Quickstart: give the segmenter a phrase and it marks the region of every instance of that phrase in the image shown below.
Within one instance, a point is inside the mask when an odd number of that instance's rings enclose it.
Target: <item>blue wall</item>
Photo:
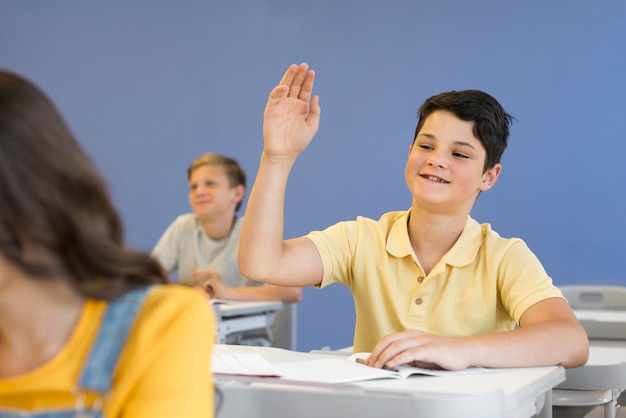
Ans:
[[[47,90],[106,177],[125,222],[129,244],[148,251],[176,215],[188,211],[185,168],[196,155],[213,150],[239,159],[253,182],[262,146],[262,114],[267,95],[290,63],[306,61],[315,69],[323,113],[320,132],[295,166],[288,190],[286,232],[289,238],[359,215],[375,217],[388,210],[407,209],[411,200],[403,179],[404,164],[416,122],[416,109],[425,98],[445,90],[476,88],[491,92],[516,119],[498,184],[479,198],[472,216],[482,222],[489,222],[504,236],[521,236],[538,255],[557,284],[594,282],[626,285],[621,263],[626,227],[625,207],[626,105],[626,1],[508,1],[326,0],[140,1],[0,0],[0,66],[20,72]],[[321,291],[307,288],[300,308],[298,344],[300,350],[351,345],[355,312],[348,290],[336,284]]]

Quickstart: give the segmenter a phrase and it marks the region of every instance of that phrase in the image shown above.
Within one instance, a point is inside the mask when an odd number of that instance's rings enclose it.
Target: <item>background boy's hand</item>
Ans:
[[[197,269],[193,272],[193,276],[198,287],[200,287],[210,298],[225,299],[229,299],[229,288],[223,281],[220,274],[214,269]]]

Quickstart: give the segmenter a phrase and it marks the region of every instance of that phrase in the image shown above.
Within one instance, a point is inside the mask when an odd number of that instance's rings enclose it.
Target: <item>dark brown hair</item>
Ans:
[[[490,95],[480,90],[465,90],[445,92],[427,99],[420,107],[418,113],[418,121],[413,138],[413,142],[424,124],[427,117],[437,110],[445,110],[453,113],[461,120],[474,122],[473,133],[482,144],[486,151],[486,158],[483,171],[487,171],[500,161],[503,153],[506,148],[509,134],[509,127],[513,120],[512,116],[505,112],[497,100]]]
[[[78,293],[86,297],[100,299],[113,299],[132,289],[149,284],[167,282],[162,269],[148,254],[126,249],[123,242],[123,228],[120,218],[109,197],[105,183],[87,155],[73,136],[58,110],[42,91],[22,77],[8,71],[0,70],[0,251],[4,257],[17,265],[32,277],[41,280],[60,277],[67,278]]]

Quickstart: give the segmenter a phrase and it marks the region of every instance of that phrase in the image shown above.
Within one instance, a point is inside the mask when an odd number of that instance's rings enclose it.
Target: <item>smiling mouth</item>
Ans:
[[[447,184],[450,182],[434,176],[428,175],[419,175],[423,178],[437,182],[445,184]]]

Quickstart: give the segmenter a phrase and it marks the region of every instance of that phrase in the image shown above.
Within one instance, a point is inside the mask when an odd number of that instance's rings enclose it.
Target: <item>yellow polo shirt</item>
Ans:
[[[319,251],[323,263],[324,275],[319,287],[324,287],[332,283],[343,283],[350,288],[354,299],[356,314],[354,352],[370,352],[383,336],[408,329],[416,329],[439,335],[452,336],[480,335],[513,329],[527,308],[544,299],[563,296],[547,274],[537,258],[522,240],[515,238],[508,239],[500,237],[488,224],[480,224],[469,216],[462,234],[452,248],[426,276],[415,255],[410,242],[407,225],[410,211],[385,213],[378,221],[359,216],[356,220],[336,224],[323,231],[314,231],[308,235]]]
[[[213,416],[213,388],[210,370],[210,362],[215,335],[215,326],[213,312],[206,300],[195,290],[177,285],[157,286],[150,291],[132,327],[113,378],[112,389],[104,404],[104,417],[111,418],[200,417],[205,418]],[[0,409],[35,410],[74,407],[76,400],[72,394],[97,333],[107,305],[104,301],[87,300],[77,324],[67,343],[51,360],[32,371],[23,375],[0,380]],[[86,404],[91,405],[94,398],[89,396]]]

